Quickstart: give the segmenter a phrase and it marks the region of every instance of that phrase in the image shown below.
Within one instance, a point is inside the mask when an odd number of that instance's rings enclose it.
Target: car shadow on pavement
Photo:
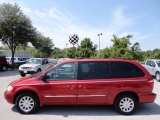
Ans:
[[[78,116],[110,116],[121,115],[114,110],[113,106],[45,106],[41,108],[40,108],[39,112],[35,113],[35,115],[61,115],[65,117],[67,117],[71,115]],[[145,115],[160,115],[160,106],[158,104],[154,103],[150,103],[148,104],[144,104],[138,105],[138,106],[135,113],[134,112],[134,116]],[[15,107],[14,105],[11,111],[18,112]]]
[[[0,77],[8,77],[12,76],[19,75],[19,74],[18,70],[9,70],[5,71],[0,71]]]

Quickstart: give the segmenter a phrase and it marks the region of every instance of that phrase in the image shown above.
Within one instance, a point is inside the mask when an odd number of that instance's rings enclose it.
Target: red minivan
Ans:
[[[156,94],[152,93],[154,83],[153,79],[146,69],[141,65],[139,63],[132,60],[114,59],[75,59],[73,60],[66,60],[40,73],[34,74],[30,77],[24,77],[11,83],[8,87],[4,94],[6,99],[10,103],[15,104],[18,111],[23,114],[29,114],[35,112],[40,106],[49,105],[113,105],[117,111],[121,114],[129,115],[133,113],[139,103],[146,103],[155,102]]]

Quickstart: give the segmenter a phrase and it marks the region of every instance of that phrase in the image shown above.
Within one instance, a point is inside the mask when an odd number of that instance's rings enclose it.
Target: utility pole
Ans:
[[[99,58],[101,58],[101,54],[100,47],[100,36],[104,34],[100,33],[97,35],[99,38]]]
[[[67,49],[68,44],[67,42],[66,47],[66,59],[67,57],[67,51],[68,47]]]

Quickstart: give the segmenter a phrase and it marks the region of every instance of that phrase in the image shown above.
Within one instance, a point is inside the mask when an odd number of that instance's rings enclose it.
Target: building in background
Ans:
[[[31,54],[23,52],[16,52],[14,57],[26,58],[30,58],[33,57]],[[11,51],[7,50],[0,50],[0,56],[11,57],[12,56]]]

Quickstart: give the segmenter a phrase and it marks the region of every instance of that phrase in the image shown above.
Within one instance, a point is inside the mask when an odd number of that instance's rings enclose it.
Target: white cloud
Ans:
[[[118,8],[114,10],[116,11],[113,12],[113,18],[112,16],[113,23],[112,24],[114,29],[120,30],[125,28],[126,27],[131,26],[133,23],[132,19],[128,17],[124,14],[124,8],[122,7],[116,7]]]
[[[3,3],[8,3],[12,1],[10,0],[0,0],[0,4]]]
[[[111,23],[106,23],[111,25],[109,27],[105,26],[102,28],[94,28],[87,25],[81,21],[80,22],[77,18],[66,11],[62,11],[55,7],[53,7],[37,10],[39,9],[32,9],[26,6],[22,3],[19,3],[20,6],[24,13],[28,16],[29,16],[32,21],[34,26],[41,32],[45,35],[51,37],[56,47],[64,48],[66,43],[68,43],[69,35],[75,33],[79,35],[80,39],[81,40],[87,37],[91,38],[91,39],[94,44],[98,44],[98,38],[97,34],[99,33],[103,33],[103,35],[101,37],[101,48],[103,48],[111,46],[111,39],[113,34],[117,34],[120,31],[131,25],[133,21],[125,16],[124,11],[122,7],[119,7],[113,11],[112,15],[112,19]]]

